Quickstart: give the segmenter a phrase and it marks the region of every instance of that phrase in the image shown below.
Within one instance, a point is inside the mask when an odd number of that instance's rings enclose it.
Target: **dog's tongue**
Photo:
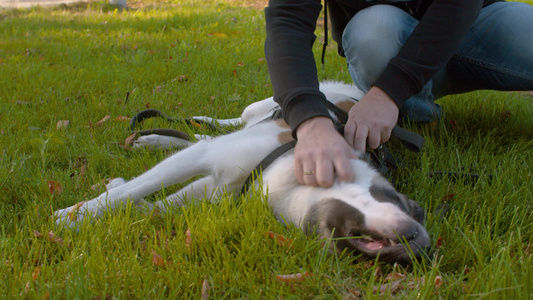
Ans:
[[[364,244],[367,249],[372,251],[382,249],[385,245],[386,244],[382,241],[373,241]]]
[[[385,247],[389,244],[386,240],[378,240],[367,238],[363,238],[365,239],[358,239],[354,241],[359,245],[359,247],[364,249],[368,251],[374,251],[379,250]]]

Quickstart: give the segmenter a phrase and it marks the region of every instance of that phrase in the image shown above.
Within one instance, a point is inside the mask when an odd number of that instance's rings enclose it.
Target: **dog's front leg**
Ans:
[[[160,211],[165,212],[169,207],[176,206],[181,206],[191,202],[197,199],[212,199],[218,196],[223,188],[223,186],[221,187],[217,184],[217,180],[212,176],[207,176],[197,180],[169,196],[167,196],[165,200],[156,202],[155,206],[156,205]]]

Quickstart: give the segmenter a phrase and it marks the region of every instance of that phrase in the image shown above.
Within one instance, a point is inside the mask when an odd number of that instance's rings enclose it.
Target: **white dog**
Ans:
[[[272,163],[262,174],[263,191],[268,193],[267,201],[279,220],[292,223],[309,234],[315,233],[324,238],[332,238],[339,252],[346,250],[372,258],[379,257],[380,260],[406,263],[427,255],[430,242],[427,231],[422,224],[424,212],[416,203],[396,191],[387,180],[363,160],[350,160],[355,175],[353,182],[336,182],[329,188],[312,187],[298,184],[293,171],[293,151],[288,151]],[[160,211],[165,211],[166,205],[185,205],[195,199],[214,199],[224,190],[231,193],[239,193],[248,176],[261,160],[278,147],[292,139],[290,129],[282,119],[268,119],[278,107],[271,97],[252,104],[245,109],[240,119],[218,120],[221,125],[239,123],[246,124],[243,129],[213,138],[198,137],[202,140],[162,161],[150,170],[128,182],[120,178],[112,181],[108,186],[108,191],[95,198],[55,212],[56,223],[73,227],[87,215],[100,216],[104,210],[112,210],[129,201],[137,205],[152,207],[143,197],[167,187],[199,175],[205,176],[155,204]],[[363,93],[353,86],[340,83],[327,82],[320,85],[328,100],[347,111]],[[188,147],[189,142],[178,138],[170,138],[153,135],[140,138],[135,145],[166,145],[170,142]]]

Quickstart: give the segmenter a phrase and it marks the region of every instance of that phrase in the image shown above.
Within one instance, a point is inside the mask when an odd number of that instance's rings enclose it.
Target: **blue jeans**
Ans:
[[[410,120],[420,122],[430,122],[439,118],[442,114],[442,108],[433,101],[446,95],[467,92],[482,89],[487,89],[507,91],[514,90],[533,90],[533,35],[531,31],[533,27],[533,6],[524,3],[512,2],[497,2],[484,8],[447,65],[445,69],[439,71],[423,88],[419,94],[414,95],[405,101],[400,112],[400,120]],[[345,28],[342,40],[350,74],[356,86],[366,93],[371,85],[381,74],[391,58],[395,57],[418,23],[418,21],[400,9],[389,5],[377,5],[365,9],[356,14]]]

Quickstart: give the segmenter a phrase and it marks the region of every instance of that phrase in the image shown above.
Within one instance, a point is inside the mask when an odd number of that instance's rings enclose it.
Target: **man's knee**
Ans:
[[[370,74],[376,73],[376,78],[382,72],[391,58],[396,56],[416,25],[416,20],[400,9],[396,7],[388,5],[377,5],[364,9],[355,15],[345,28],[342,41],[344,50],[348,63],[359,69],[364,68],[369,68],[369,70],[363,72]]]

